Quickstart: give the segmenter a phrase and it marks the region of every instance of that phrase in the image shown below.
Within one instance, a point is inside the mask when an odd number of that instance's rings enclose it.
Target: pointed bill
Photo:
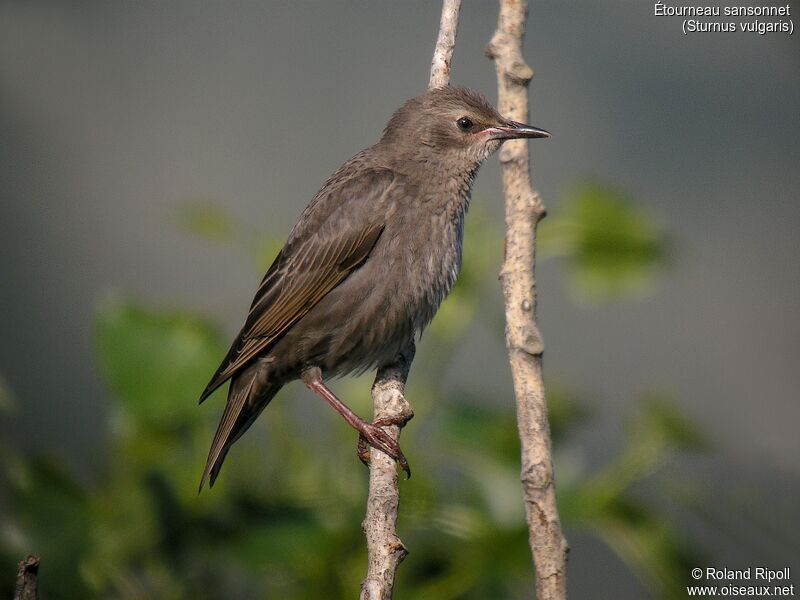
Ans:
[[[550,138],[550,133],[544,129],[514,121],[507,121],[502,125],[489,127],[484,130],[492,139],[499,139],[501,140],[523,138]]]

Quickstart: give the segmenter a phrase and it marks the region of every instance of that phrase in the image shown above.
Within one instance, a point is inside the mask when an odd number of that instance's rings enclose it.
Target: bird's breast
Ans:
[[[432,319],[441,303],[453,287],[460,269],[464,216],[467,199],[455,198],[446,210],[431,210],[432,204],[426,203],[392,207],[385,216],[386,225],[367,261],[332,291],[291,330],[282,344],[298,355],[289,362],[320,365],[328,375],[362,371],[392,360],[408,340],[419,334]]]
[[[397,308],[400,317],[411,321],[414,330],[418,333],[432,320],[441,303],[450,292],[457,278],[461,265],[464,217],[469,197],[457,197],[444,204],[444,209],[432,210],[430,206],[424,206],[413,216],[412,221],[394,240],[398,251],[396,255],[403,256],[402,264],[398,264],[398,298],[405,298],[405,303]]]

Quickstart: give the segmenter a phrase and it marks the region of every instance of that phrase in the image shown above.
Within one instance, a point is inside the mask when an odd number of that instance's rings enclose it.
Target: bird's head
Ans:
[[[391,145],[394,150],[428,160],[447,159],[462,162],[467,166],[477,166],[506,140],[520,138],[545,138],[551,135],[542,129],[503,118],[491,104],[479,93],[468,89],[448,86],[429,90],[425,94],[407,101],[393,116],[385,128],[381,143]]]

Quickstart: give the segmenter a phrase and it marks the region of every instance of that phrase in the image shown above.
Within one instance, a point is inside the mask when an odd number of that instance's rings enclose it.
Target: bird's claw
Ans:
[[[396,419],[388,418],[382,418],[370,423],[365,423],[363,428],[360,432],[359,440],[357,450],[358,457],[365,465],[369,466],[370,460],[370,452],[369,445],[383,452],[396,461],[405,472],[408,478],[412,477],[409,465],[398,443],[383,430],[382,427],[394,425],[402,426],[405,422],[405,419],[400,422]]]

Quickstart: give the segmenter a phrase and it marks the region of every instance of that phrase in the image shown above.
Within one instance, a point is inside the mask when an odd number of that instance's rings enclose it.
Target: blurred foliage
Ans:
[[[97,314],[97,336],[98,359],[111,389],[128,412],[158,428],[198,418],[198,412],[194,404],[197,392],[186,383],[198,381],[213,374],[225,350],[212,326],[188,315],[177,313],[153,313],[118,300],[103,304]]]
[[[559,213],[543,221],[539,231],[539,240],[542,257],[561,256],[567,259],[567,269],[573,294],[581,300],[608,301],[624,295],[641,295],[651,287],[660,269],[666,262],[666,243],[664,234],[651,218],[626,194],[606,184],[593,182],[580,185],[562,201]]]
[[[184,230],[190,233],[212,241],[227,241],[232,238],[235,228],[233,219],[216,204],[200,200],[185,203],[179,221]]]
[[[0,535],[0,575],[4,589],[11,589],[15,560],[29,552],[42,555],[42,598],[270,599],[352,598],[363,576],[366,554],[361,528],[368,473],[355,459],[355,435],[321,403],[308,403],[313,419],[294,411],[285,391],[233,450],[216,488],[197,495],[197,484],[223,400],[220,393],[199,409],[195,401],[226,348],[218,327],[189,312],[153,310],[119,298],[99,306],[95,333],[99,363],[112,395],[106,470],[91,482],[80,480],[55,457],[32,457],[1,448],[3,490]],[[413,480],[401,482],[400,534],[412,552],[399,571],[395,598],[433,599],[529,598],[533,583],[519,481],[519,444],[514,413],[462,390],[447,389],[441,382],[468,326],[479,316],[478,304],[495,277],[502,250],[501,232],[474,210],[468,222],[463,273],[420,346],[409,391],[418,418],[404,432],[403,446],[416,471]],[[592,417],[568,388],[550,384],[548,398],[559,479],[559,500],[565,527],[595,532],[659,597],[680,598],[689,560],[675,528],[660,511],[639,498],[635,489],[676,452],[703,448],[702,438],[664,398],[645,398],[615,458],[594,473],[569,458],[575,454],[574,433]],[[588,186],[567,202],[541,240],[569,260],[576,284],[607,297],[630,288],[633,279],[649,277],[664,256],[658,231],[631,203],[603,188]],[[234,225],[218,208],[187,211],[192,232],[217,241]],[[370,380],[362,378],[340,383],[357,410],[368,413]],[[255,249],[259,262],[279,247],[272,241]]]

